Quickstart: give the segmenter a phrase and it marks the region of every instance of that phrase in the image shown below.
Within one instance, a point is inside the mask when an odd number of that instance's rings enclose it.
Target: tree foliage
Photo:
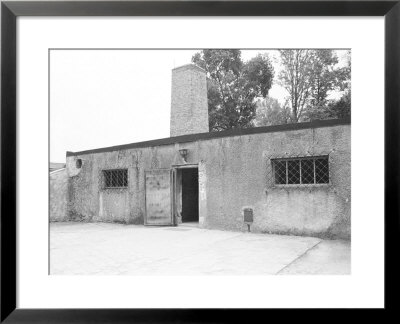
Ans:
[[[297,122],[307,120],[331,118],[335,113],[329,110],[337,107],[332,101],[328,99],[329,93],[334,90],[341,91],[349,91],[350,85],[350,64],[342,68],[337,68],[338,59],[334,51],[325,49],[316,50],[300,49],[295,50],[279,50],[283,69],[279,76],[280,83],[286,89],[288,96],[291,122]],[[346,106],[350,103],[346,101]]]
[[[343,118],[350,117],[351,115],[351,91],[347,91],[339,100],[331,102],[328,106],[328,109],[327,109],[330,113],[329,117],[332,118]]]
[[[257,103],[256,113],[256,117],[253,124],[257,127],[261,126],[265,126],[285,124],[290,120],[290,112],[287,108],[287,104],[282,106],[277,99],[268,96],[263,100],[258,100]]]
[[[280,50],[281,60],[283,68],[279,76],[280,84],[285,88],[289,95],[290,108],[291,112],[291,120],[294,122],[300,121],[299,120],[310,95],[312,81],[312,56],[310,50]]]
[[[238,128],[247,128],[253,126],[253,120],[256,114],[256,98],[266,97],[271,86],[274,75],[274,71],[271,63],[268,57],[260,54],[247,62],[243,62],[240,50],[203,50],[192,57],[192,62],[206,70],[207,74],[208,103],[209,117],[209,125],[210,131],[217,131]]]

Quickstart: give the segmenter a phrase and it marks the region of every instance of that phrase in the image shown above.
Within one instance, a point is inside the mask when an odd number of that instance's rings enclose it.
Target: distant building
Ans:
[[[52,172],[56,170],[61,169],[66,167],[66,164],[64,163],[58,163],[50,162],[49,165],[49,171]]]
[[[67,208],[65,220],[116,222],[134,224],[178,226],[186,222],[197,222],[199,227],[229,230],[247,231],[249,225],[253,232],[304,235],[350,239],[351,181],[351,129],[350,120],[330,120],[208,133],[208,118],[206,76],[205,71],[191,64],[172,70],[171,137],[157,140],[77,152],[67,152]],[[50,215],[51,219],[55,219],[57,215]]]

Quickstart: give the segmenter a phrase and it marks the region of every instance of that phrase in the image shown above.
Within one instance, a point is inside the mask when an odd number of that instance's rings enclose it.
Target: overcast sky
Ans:
[[[171,95],[171,70],[175,67],[189,63],[196,50],[52,50],[50,56],[50,162],[64,162],[66,151],[78,151],[155,139],[169,137],[169,126]],[[277,76],[280,69],[277,51],[242,50],[242,57],[245,61],[261,52],[266,52],[270,56]],[[287,94],[280,86],[274,83],[268,94],[282,102]],[[345,51],[338,51],[341,60]]]

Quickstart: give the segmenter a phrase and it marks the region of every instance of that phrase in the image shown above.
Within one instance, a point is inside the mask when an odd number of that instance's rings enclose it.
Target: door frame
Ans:
[[[175,226],[179,226],[177,219],[177,174],[178,170],[191,168],[192,169],[199,169],[199,165],[200,164],[197,163],[193,164],[179,164],[171,165],[172,175],[172,180],[171,178],[172,184],[171,183],[172,191],[172,201],[171,210],[173,221]]]

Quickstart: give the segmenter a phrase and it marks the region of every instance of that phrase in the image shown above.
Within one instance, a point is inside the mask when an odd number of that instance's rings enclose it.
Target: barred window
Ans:
[[[118,169],[114,170],[103,170],[104,186],[104,188],[124,188],[128,187],[128,170],[126,169]]]
[[[273,169],[274,179],[274,183],[277,185],[291,185],[298,184],[302,185],[319,184],[329,184],[329,163],[328,156],[319,156],[317,157],[287,158],[283,159],[271,159]]]

